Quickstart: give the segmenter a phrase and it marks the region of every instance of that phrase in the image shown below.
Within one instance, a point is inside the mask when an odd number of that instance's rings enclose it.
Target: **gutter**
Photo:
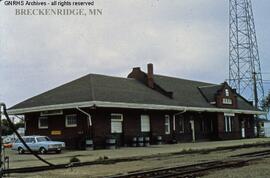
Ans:
[[[70,109],[79,107],[82,108],[86,107],[90,107],[94,105],[97,107],[121,108],[140,109],[162,110],[173,110],[177,111],[182,110],[190,111],[203,112],[215,112],[226,113],[247,114],[253,114],[262,115],[267,113],[263,111],[246,110],[238,109],[219,108],[197,107],[178,106],[168,105],[144,104],[134,103],[113,102],[95,101],[91,101],[89,102],[82,102],[63,104],[52,105],[42,106],[32,107],[20,109],[10,109],[8,110],[8,114],[23,114],[27,113],[44,111],[51,110],[66,109]]]

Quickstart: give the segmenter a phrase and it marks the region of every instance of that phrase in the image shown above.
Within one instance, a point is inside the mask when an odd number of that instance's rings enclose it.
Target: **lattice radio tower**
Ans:
[[[260,63],[257,41],[256,36],[254,20],[252,8],[251,0],[229,0],[229,83],[231,87],[236,89],[238,93],[252,101],[255,107],[259,107],[259,102],[264,98],[264,92],[262,78]]]

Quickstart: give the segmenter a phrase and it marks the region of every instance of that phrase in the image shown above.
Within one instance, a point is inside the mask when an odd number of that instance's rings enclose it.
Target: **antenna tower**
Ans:
[[[231,87],[236,89],[238,93],[252,101],[254,105],[257,109],[260,101],[264,98],[264,92],[262,78],[258,48],[253,14],[251,0],[229,0],[229,83]]]

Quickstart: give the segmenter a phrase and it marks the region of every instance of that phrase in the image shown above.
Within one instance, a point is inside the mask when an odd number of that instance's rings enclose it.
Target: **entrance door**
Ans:
[[[111,133],[113,137],[116,141],[116,145],[118,146],[122,146],[123,142],[122,140],[123,138],[122,139],[123,134],[122,136],[123,130],[123,115],[121,114],[111,114]]]

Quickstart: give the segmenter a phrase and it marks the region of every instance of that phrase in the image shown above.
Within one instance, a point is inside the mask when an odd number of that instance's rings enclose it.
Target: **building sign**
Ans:
[[[39,114],[42,116],[56,115],[62,115],[63,113],[63,111],[61,110],[52,110],[50,111],[43,111]]]
[[[61,131],[59,130],[52,130],[51,133],[51,135],[61,135]]]

